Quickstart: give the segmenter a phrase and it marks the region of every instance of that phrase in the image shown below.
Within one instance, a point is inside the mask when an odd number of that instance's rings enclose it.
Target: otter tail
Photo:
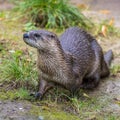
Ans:
[[[108,67],[111,65],[111,61],[113,60],[113,54],[112,50],[110,50],[104,54],[104,59]]]
[[[102,67],[101,78],[105,78],[105,77],[109,76],[110,72],[109,68],[111,64],[111,62],[113,58],[113,54],[112,50],[110,50],[104,54],[104,60],[102,64]]]

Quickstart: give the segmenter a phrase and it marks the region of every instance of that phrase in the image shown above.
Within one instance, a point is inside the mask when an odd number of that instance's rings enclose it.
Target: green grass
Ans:
[[[12,100],[32,100],[33,98],[34,97],[30,96],[30,94],[28,90],[24,88],[18,88],[20,89],[8,90],[3,90],[3,88],[0,92],[0,99],[3,100],[9,100],[7,99]]]
[[[111,68],[111,72],[114,76],[115,75],[119,72],[120,72],[120,64],[116,64],[118,65],[112,65]]]
[[[74,6],[70,4],[68,0],[26,0],[21,2],[19,0],[17,3],[18,7],[17,8],[21,13],[23,17],[27,19],[28,23],[29,22],[33,21],[32,22],[41,27],[52,28],[63,28],[71,26],[76,26],[74,25],[81,26],[87,29],[88,28],[93,24],[81,13],[79,9]]]
[[[120,116],[114,115],[108,115],[108,117],[104,120],[120,120],[119,117]]]
[[[0,83],[10,83],[17,88],[21,87],[25,88],[29,89],[27,88],[32,88],[32,90],[35,86],[36,88],[37,82],[37,73],[35,65],[36,64],[32,61],[30,60],[33,58],[28,58],[23,55],[22,51],[15,51],[15,53],[11,53],[9,58],[5,58],[2,60],[2,64],[0,66],[0,70],[2,74],[1,75]]]
[[[20,88],[20,90],[19,88],[17,92],[16,90],[15,96],[19,99],[31,99],[31,98],[30,94],[28,90],[23,88]]]

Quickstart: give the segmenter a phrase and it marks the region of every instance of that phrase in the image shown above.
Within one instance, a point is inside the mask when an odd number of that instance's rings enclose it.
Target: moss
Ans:
[[[80,120],[78,116],[73,114],[67,113],[59,109],[53,107],[43,106],[36,106],[34,104],[29,112],[29,114],[37,116],[43,116],[46,120],[50,119],[48,120]]]
[[[120,64],[115,64],[117,65],[112,65],[111,67],[111,71],[112,75],[115,75],[120,72]]]
[[[12,100],[16,98],[16,96],[14,92],[15,91],[7,91],[7,92],[3,90],[3,91],[0,92],[0,99],[3,100],[9,99]]]
[[[7,99],[12,100],[18,99],[21,100],[26,100],[24,99],[28,100],[32,99],[30,100],[34,99],[30,96],[29,97],[29,93],[26,89],[20,88],[21,89],[8,90],[8,91],[1,89],[0,94],[0,100],[9,100]]]

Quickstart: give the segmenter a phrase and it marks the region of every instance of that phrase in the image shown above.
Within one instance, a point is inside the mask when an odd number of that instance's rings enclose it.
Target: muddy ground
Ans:
[[[34,102],[23,100],[0,100],[0,120],[50,120],[81,120],[120,120],[120,73],[119,70],[116,74],[111,74],[109,78],[102,80],[101,81],[100,85],[95,90],[91,91],[82,91],[84,95],[84,98],[86,95],[85,101],[80,98],[76,102],[74,98],[74,102],[66,101],[53,100],[53,101],[46,100],[42,102]],[[22,28],[21,23],[19,26],[18,23],[20,22],[14,24],[15,20],[12,20],[12,24],[10,21],[10,27],[12,28],[8,28],[8,24],[9,22],[3,19],[3,21],[1,18],[0,23],[0,41],[8,41],[13,42],[13,39],[17,39],[20,41],[22,38],[22,32]],[[120,65],[120,38],[117,36],[109,36],[107,37],[98,37],[98,41],[102,46],[105,51],[109,49],[112,49],[114,53],[114,59],[112,65]],[[89,16],[94,19],[94,17],[97,21],[102,20],[98,18],[106,19],[105,15],[100,13],[100,14],[95,11],[95,13],[93,8],[93,10],[86,11],[85,14]],[[7,2],[3,3],[3,5],[1,1],[0,6],[0,10],[6,10],[11,9],[12,5]],[[26,47],[22,42],[14,41],[14,45],[16,45],[16,48],[19,48],[19,44],[23,45],[22,48]],[[90,102],[90,104],[87,103],[87,106],[85,102]],[[15,27],[18,30],[14,30]],[[6,19],[10,19],[8,18],[6,17]],[[18,36],[17,38],[14,36]],[[72,108],[71,104],[73,104]]]

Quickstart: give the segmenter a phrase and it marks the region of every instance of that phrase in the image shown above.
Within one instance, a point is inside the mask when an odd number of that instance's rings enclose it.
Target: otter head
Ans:
[[[44,50],[42,51],[46,50],[49,50],[53,48],[56,43],[57,40],[58,42],[58,40],[57,36],[53,33],[45,30],[32,30],[34,31],[30,31],[26,33],[23,35],[23,39],[25,42],[26,43],[31,46],[40,50]]]

